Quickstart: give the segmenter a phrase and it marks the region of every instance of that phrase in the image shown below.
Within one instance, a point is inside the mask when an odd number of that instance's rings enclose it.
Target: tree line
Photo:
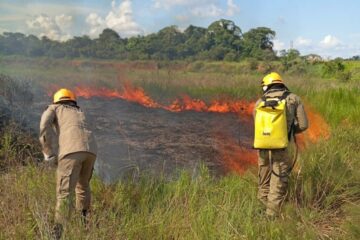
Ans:
[[[239,27],[233,21],[221,19],[212,23],[206,28],[191,25],[182,32],[175,26],[166,27],[157,32],[144,36],[138,36],[127,38],[122,38],[118,33],[111,29],[104,29],[98,38],[92,39],[88,35],[80,36],[76,36],[71,39],[64,42],[60,42],[52,40],[45,36],[39,38],[33,35],[27,35],[19,33],[4,32],[0,37],[0,55],[19,55],[31,57],[74,58],[92,58],[126,60],[181,60],[185,59],[196,60],[222,60],[235,61],[247,58],[254,58],[260,60],[272,60],[276,58],[276,54],[273,48],[273,41],[276,32],[266,27],[260,27],[251,29],[247,32],[243,33]]]

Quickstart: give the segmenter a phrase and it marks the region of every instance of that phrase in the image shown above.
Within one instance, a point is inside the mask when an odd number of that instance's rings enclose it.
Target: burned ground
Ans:
[[[110,99],[98,97],[93,97],[89,99],[79,98],[78,102],[88,116],[94,130],[99,149],[96,170],[97,174],[106,181],[112,181],[128,174],[146,173],[160,175],[171,176],[179,170],[184,169],[190,170],[196,175],[200,166],[203,164],[207,166],[213,174],[222,175],[232,170],[239,171],[245,170],[254,163],[253,159],[254,153],[251,149],[253,131],[251,118],[246,115],[240,115],[233,113],[215,113],[188,111],[178,112],[172,112],[162,109],[150,108],[120,99]],[[43,100],[47,97],[34,98],[34,102],[28,114],[30,125],[37,132],[41,114],[48,103]]]
[[[249,118],[241,117],[233,113],[208,113],[189,111],[177,113],[171,112],[161,109],[153,109],[119,99],[111,100],[99,98],[92,98],[88,100],[80,99],[79,103],[87,112],[94,126],[96,136],[99,147],[99,152],[97,169],[100,175],[109,180],[121,175],[131,169],[136,171],[167,175],[179,169],[191,169],[195,174],[199,166],[203,163],[212,171],[217,174],[223,174],[229,170],[224,158],[224,154],[233,154],[224,152],[226,147],[230,149],[233,144],[244,146],[242,147],[250,150],[252,134],[252,128],[249,123]]]

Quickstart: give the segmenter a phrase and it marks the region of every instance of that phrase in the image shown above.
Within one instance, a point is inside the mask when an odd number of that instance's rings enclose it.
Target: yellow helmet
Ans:
[[[275,83],[279,83],[283,84],[283,82],[282,78],[279,74],[275,72],[271,72],[271,73],[266,75],[263,79],[262,82],[262,86],[268,86]]]
[[[75,101],[76,103],[76,98],[75,94],[71,91],[67,89],[63,88],[59,90],[54,94],[53,101],[53,103],[57,103],[63,101]]]

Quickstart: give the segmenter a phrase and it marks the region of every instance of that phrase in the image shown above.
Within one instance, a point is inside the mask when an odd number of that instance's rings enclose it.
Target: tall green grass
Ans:
[[[360,89],[355,88],[349,89],[344,88],[340,87],[340,88],[325,90],[313,90],[308,92],[307,98],[316,109],[321,112],[324,117],[333,127],[337,127],[341,124],[345,124],[356,125],[360,123]]]
[[[89,230],[85,230],[80,222],[79,213],[74,212],[65,229],[64,239],[217,239],[359,239],[360,171],[360,144],[359,139],[360,133],[359,128],[343,127],[333,130],[331,139],[322,141],[307,148],[301,155],[298,168],[292,173],[287,201],[279,218],[274,220],[267,219],[263,211],[263,207],[256,199],[257,185],[256,166],[242,176],[232,174],[222,177],[215,177],[210,175],[206,168],[202,167],[199,175],[195,177],[185,171],[181,172],[177,178],[172,179],[143,175],[139,178],[129,178],[108,186],[96,177],[92,180],[93,204]],[[17,167],[0,176],[0,229],[0,239],[48,239],[51,235],[55,198],[55,170],[45,165],[31,166]]]
[[[139,179],[127,179],[112,185],[106,185],[97,178],[92,180],[93,208],[90,223],[91,228],[86,231],[79,221],[79,213],[74,212],[64,232],[65,239],[227,239],[358,239],[357,213],[360,195],[358,184],[360,179],[359,168],[359,157],[353,154],[360,150],[357,139],[359,131],[350,131],[344,132],[336,131],[338,137],[311,147],[301,157],[302,172],[293,172],[290,184],[289,199],[280,218],[273,220],[267,219],[263,213],[261,204],[256,199],[257,186],[255,168],[242,176],[233,175],[217,178],[210,175],[206,168],[202,168],[201,173],[195,178],[183,171],[178,178],[172,180],[144,175]],[[54,170],[42,166],[15,169],[0,178],[1,202],[7,206],[0,209],[0,225],[3,230],[0,235],[1,239],[18,238],[26,238],[33,239],[50,237],[55,191]]]

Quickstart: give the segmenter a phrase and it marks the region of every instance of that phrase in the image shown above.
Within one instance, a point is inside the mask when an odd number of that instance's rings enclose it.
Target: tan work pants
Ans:
[[[277,215],[286,196],[288,184],[288,176],[280,177],[275,176],[270,168],[269,155],[269,150],[260,150],[258,162],[259,170],[258,174],[259,178],[258,198],[266,207],[266,214],[272,216]],[[283,150],[272,150],[272,167],[274,172],[279,175],[286,175],[289,168],[289,152],[285,149]]]
[[[57,178],[57,185],[56,194],[57,198],[55,214],[55,223],[64,223],[68,217],[70,213],[70,209],[72,208],[72,200],[75,189],[76,195],[76,209],[81,211],[82,210],[88,210],[90,207],[91,196],[90,187],[89,183],[92,176],[93,169],[96,156],[90,153],[86,152],[78,152],[67,155],[63,158],[58,161],[58,165],[56,174]]]

